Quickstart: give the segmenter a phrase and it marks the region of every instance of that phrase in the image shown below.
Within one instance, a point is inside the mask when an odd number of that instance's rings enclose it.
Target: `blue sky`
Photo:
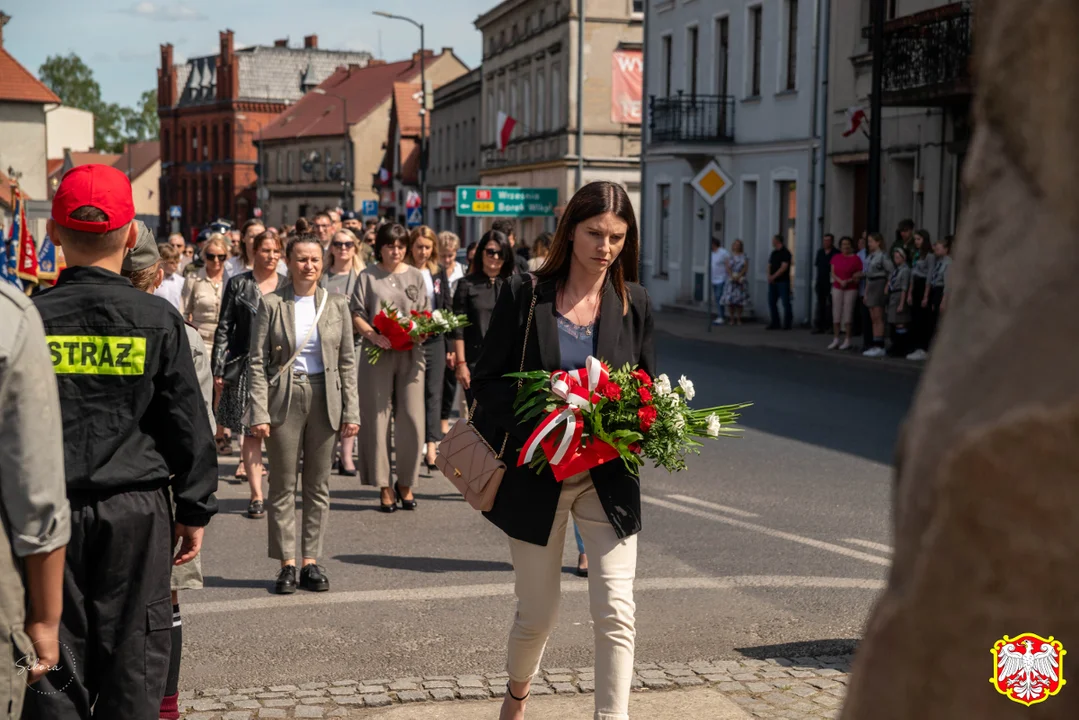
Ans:
[[[4,48],[34,74],[48,55],[76,52],[92,69],[106,101],[134,105],[142,91],[156,87],[156,71],[160,62],[159,45],[170,41],[175,46],[176,60],[217,53],[219,30],[233,29],[237,47],[260,44],[271,45],[275,39],[289,37],[291,46],[302,46],[303,35],[318,34],[320,49],[366,49],[391,61],[409,56],[419,46],[419,32],[412,24],[372,16],[372,10],[384,10],[407,16],[425,24],[427,48],[453,47],[455,52],[470,68],[480,64],[482,39],[472,23],[479,14],[496,5],[499,0],[0,0],[0,8],[13,18],[4,29]]]

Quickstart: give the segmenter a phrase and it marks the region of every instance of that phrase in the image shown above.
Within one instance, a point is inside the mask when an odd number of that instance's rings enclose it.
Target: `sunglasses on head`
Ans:
[[[351,241],[343,242],[334,241],[331,243],[334,248],[341,249],[350,249],[355,247],[355,243]]]
[[[502,256],[502,251],[498,249],[485,248],[484,252],[486,256],[494,258],[498,258]]]

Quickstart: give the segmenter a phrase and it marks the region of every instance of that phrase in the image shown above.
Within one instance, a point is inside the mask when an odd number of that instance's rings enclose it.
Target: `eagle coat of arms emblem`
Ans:
[[[1006,635],[995,643],[991,651],[993,658],[993,675],[990,679],[996,690],[1014,702],[1029,706],[1041,702],[1058,693],[1066,683],[1063,670],[1063,656],[1067,653],[1062,644],[1052,636],[1045,638],[1033,633],[1026,633],[1012,638]]]

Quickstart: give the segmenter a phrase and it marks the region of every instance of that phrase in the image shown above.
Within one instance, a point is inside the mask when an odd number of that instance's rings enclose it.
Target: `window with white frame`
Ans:
[[[748,33],[748,43],[747,47],[749,54],[748,63],[749,81],[748,96],[758,98],[761,94],[762,56],[763,7],[759,5],[748,9],[749,18]]]
[[[797,71],[798,16],[798,0],[784,0],[785,8],[784,36],[785,64],[784,70],[785,74],[783,89],[787,91],[796,91]]]
[[[536,81],[536,109],[534,127],[535,133],[541,133],[545,131],[544,117],[547,104],[545,94],[545,79],[543,69],[537,70]]]
[[[730,48],[729,27],[729,17],[721,17],[716,20],[715,31],[716,90],[716,95],[725,96],[729,95],[729,52]]]
[[[527,126],[532,124],[532,110],[531,79],[527,74],[522,80],[522,93],[521,118],[523,134],[527,135],[531,134],[531,128]]]
[[[551,96],[550,105],[551,129],[557,129],[563,127],[562,110],[561,83],[560,68],[558,64],[554,64],[551,68],[550,86]]]
[[[698,84],[699,30],[697,25],[686,28],[687,78],[687,89],[690,96],[695,97],[698,91]]]
[[[661,37],[661,68],[662,78],[660,87],[662,97],[670,97],[672,89],[671,83],[672,75],[672,57],[673,49],[672,36],[668,34]]]

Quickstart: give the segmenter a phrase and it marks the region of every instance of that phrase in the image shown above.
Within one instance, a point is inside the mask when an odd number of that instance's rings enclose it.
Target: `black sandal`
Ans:
[[[518,702],[524,702],[528,698],[530,694],[530,690],[522,697],[518,697],[514,695],[510,689],[509,683],[507,681],[506,692],[512,699]]]

